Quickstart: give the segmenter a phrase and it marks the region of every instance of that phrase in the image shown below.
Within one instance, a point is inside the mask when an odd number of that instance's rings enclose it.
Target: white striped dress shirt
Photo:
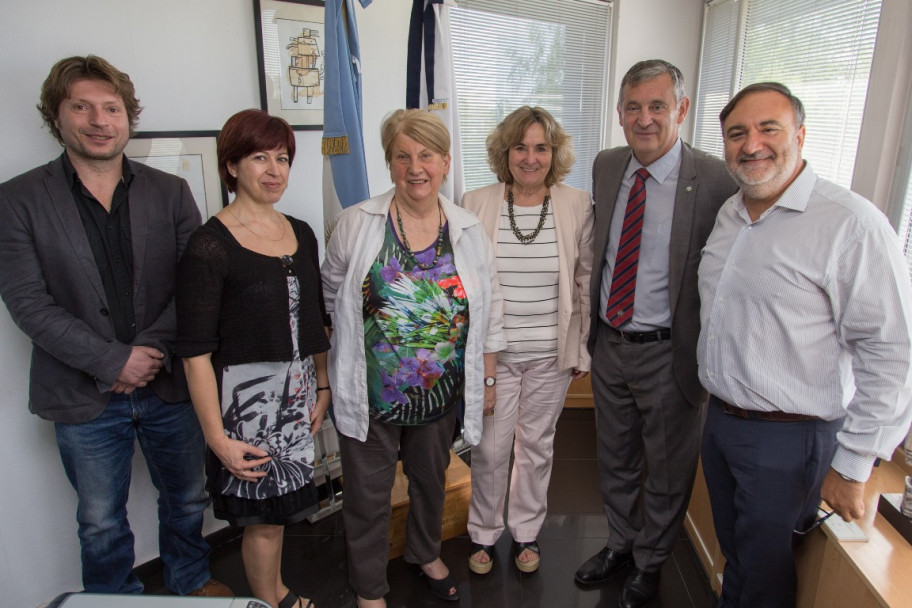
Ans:
[[[504,303],[504,329],[508,347],[498,355],[498,361],[513,363],[535,360],[557,356],[558,306],[558,282],[559,264],[556,233],[552,209],[550,205],[542,230],[533,242],[525,245],[519,242],[511,229],[506,201],[502,206],[498,237],[496,262]],[[514,206],[515,223],[522,234],[527,235],[534,231],[539,223],[542,205],[531,207]]]
[[[832,467],[859,482],[868,479],[875,457],[888,458],[907,432],[912,414],[912,286],[896,235],[885,217],[872,203],[846,189],[816,177],[807,165],[778,201],[755,222],[751,222],[740,191],[723,205],[704,250],[699,272],[702,329],[698,345],[699,377],[710,393],[743,409],[807,414],[830,420],[846,415]]]

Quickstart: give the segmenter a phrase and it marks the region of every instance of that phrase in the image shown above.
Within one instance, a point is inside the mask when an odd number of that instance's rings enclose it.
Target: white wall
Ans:
[[[634,63],[648,59],[663,59],[672,63],[682,71],[687,94],[693,102],[697,82],[704,0],[620,0],[615,3],[613,46],[610,62],[612,77],[609,87],[609,111],[606,122],[606,140],[611,147],[625,145],[624,135],[619,123],[616,107],[621,78]],[[692,127],[693,106],[680,130],[681,138],[688,142],[692,140]]]
[[[908,120],[910,98],[912,98],[912,4],[905,0],[883,0],[879,29],[872,65],[867,98],[858,146],[852,190],[866,197],[886,212],[892,204],[901,204],[906,184],[894,182],[894,172],[905,174],[905,167],[900,167],[902,147],[910,144],[902,141],[903,134],[911,128],[904,123]],[[900,209],[896,209],[887,214],[898,219]]]
[[[45,0],[3,2],[0,33],[4,49],[0,72],[0,113],[3,117],[4,136],[0,143],[0,183],[60,154],[60,147],[43,128],[35,107],[41,84],[53,62],[68,55],[96,53],[131,75],[145,109],[139,128],[147,131],[218,130],[230,114],[259,104],[252,3],[248,0],[75,0],[68,2]],[[46,602],[62,592],[81,588],[80,563],[75,520],[75,494],[64,477],[55,444],[52,425],[28,413],[26,406],[30,347],[27,338],[14,326],[4,306],[0,308],[0,458],[3,490],[0,495],[0,604],[25,608]],[[376,194],[391,186],[380,146],[379,125],[386,113],[404,104],[406,42],[410,0],[377,0],[366,9],[357,8],[362,51],[364,136],[371,193]],[[690,86],[695,80],[702,11],[702,0],[615,0],[619,21],[639,25],[616,28],[612,64],[621,74],[638,59],[661,56],[681,67]],[[322,228],[320,132],[297,132],[298,154],[281,208],[310,222],[318,234]],[[136,458],[128,508],[136,540],[137,564],[157,556],[155,494],[140,458]],[[623,142],[621,131],[608,132],[612,145]],[[206,533],[222,525],[208,519]],[[610,124],[617,123],[612,103]]]

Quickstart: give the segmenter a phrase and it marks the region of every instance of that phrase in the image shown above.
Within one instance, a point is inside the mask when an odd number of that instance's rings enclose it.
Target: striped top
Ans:
[[[497,268],[502,290],[504,309],[504,328],[507,340],[507,349],[499,353],[498,361],[513,363],[557,356],[558,304],[558,282],[559,262],[555,227],[551,203],[542,230],[533,242],[525,245],[518,241],[511,228],[506,201],[503,201],[497,239]],[[524,207],[514,205],[514,220],[521,233],[527,235],[534,231],[539,222],[542,206]]]
[[[895,233],[882,213],[870,202],[844,188],[820,179],[807,165],[774,205],[752,223],[739,191],[722,206],[705,248],[699,270],[702,329],[698,345],[699,379],[711,394],[745,409],[805,414],[831,420],[846,416],[832,465],[835,470],[859,481],[867,480],[875,457],[888,458],[906,433],[912,413],[912,285]]]

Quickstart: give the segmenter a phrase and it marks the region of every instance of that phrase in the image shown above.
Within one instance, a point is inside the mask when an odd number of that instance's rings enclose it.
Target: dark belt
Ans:
[[[716,400],[720,405],[723,412],[727,414],[753,420],[793,422],[804,421],[816,421],[821,419],[814,416],[776,411],[767,411],[747,410],[728,403],[716,398]]]
[[[665,328],[644,332],[632,332],[617,330],[609,325],[608,327],[621,337],[621,339],[627,342],[641,344],[667,340],[671,339],[671,329]]]

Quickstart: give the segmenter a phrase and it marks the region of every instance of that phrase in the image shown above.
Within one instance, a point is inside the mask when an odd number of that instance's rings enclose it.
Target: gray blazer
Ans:
[[[32,340],[29,407],[32,412],[45,419],[67,423],[82,423],[96,418],[107,405],[110,395],[106,388],[113,384],[130,355],[131,345],[117,342],[97,266],[65,175],[62,157],[0,184],[0,293],[14,321]],[[170,348],[176,336],[174,297],[177,262],[191,234],[200,224],[200,215],[186,181],[136,162],[129,161],[133,176],[129,198],[134,269],[133,302],[136,320],[136,336],[132,344],[154,347],[165,354],[164,367],[150,386],[162,400],[173,403],[190,399],[181,364],[173,362]]]
[[[718,210],[725,201],[738,190],[725,167],[724,162],[684,143],[683,147],[673,215],[669,253],[669,302],[672,320],[673,365],[677,381],[682,392],[693,406],[699,406],[705,402],[707,394],[699,381],[697,371],[697,344],[700,328],[698,282],[698,270],[702,250],[713,227]],[[593,191],[595,218],[593,237],[594,255],[590,285],[591,309],[591,327],[588,344],[589,352],[593,352],[599,318],[601,284],[610,227],[618,194],[625,171],[632,156],[631,148],[625,146],[599,152],[593,164]]]

